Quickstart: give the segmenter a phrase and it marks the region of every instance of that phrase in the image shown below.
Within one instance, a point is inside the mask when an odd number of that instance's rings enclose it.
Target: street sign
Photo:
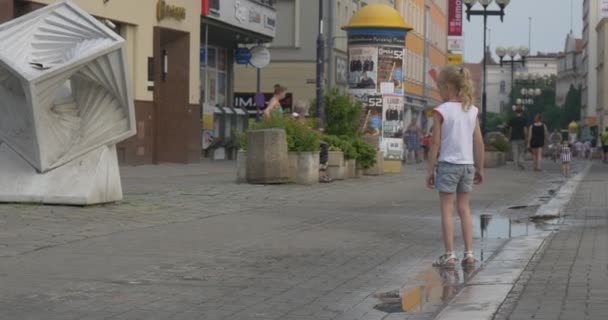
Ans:
[[[265,67],[269,64],[270,64],[271,59],[270,52],[266,47],[262,46],[257,46],[251,49],[251,55],[250,64],[255,67],[260,69]]]
[[[449,54],[448,55],[448,64],[455,65],[459,65],[463,64],[463,55],[461,54],[457,54],[451,53]]]
[[[448,38],[448,50],[454,52],[463,52],[464,50],[464,39],[461,37],[452,37]]]
[[[237,64],[241,64],[245,65],[250,63],[252,56],[252,54],[249,48],[244,47],[240,47],[235,50],[235,61]]]

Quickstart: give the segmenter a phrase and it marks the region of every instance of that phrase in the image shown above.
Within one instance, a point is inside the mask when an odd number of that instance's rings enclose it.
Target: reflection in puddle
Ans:
[[[528,220],[514,220],[504,216],[487,214],[481,214],[478,219],[473,219],[473,226],[476,237],[483,239],[505,239],[515,237],[531,235],[543,230],[538,227],[538,225]]]
[[[407,288],[400,291],[395,291],[378,294],[374,296],[381,302],[374,307],[377,310],[388,313],[415,313],[432,312],[453,298],[464,284],[469,280],[476,269],[471,269],[464,271],[457,268],[452,270],[440,269],[430,269],[420,275],[418,278],[424,285],[412,288]]]

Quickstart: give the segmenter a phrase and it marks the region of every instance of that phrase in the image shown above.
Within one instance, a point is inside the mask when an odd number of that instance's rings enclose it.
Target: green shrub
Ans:
[[[487,152],[488,151],[508,152],[510,149],[510,145],[509,141],[503,133],[499,132],[491,132],[486,134],[485,143]]]
[[[360,102],[349,96],[339,94],[338,90],[334,88],[325,93],[324,100],[324,108],[325,112],[324,127],[325,134],[340,136],[344,135],[349,136],[355,136],[360,123],[363,108]],[[313,100],[311,105],[315,106],[317,101]],[[316,117],[315,110],[312,113]]]
[[[333,135],[324,135],[321,139],[329,144],[329,151],[343,151],[345,159],[356,159],[358,155],[356,150],[353,145],[353,138],[348,137],[344,136],[340,137]]]
[[[364,169],[370,168],[376,164],[377,151],[373,146],[368,143],[363,139],[359,137],[353,139],[353,145],[357,152],[357,157],[356,159],[358,164]]]
[[[288,149],[291,152],[314,152],[319,150],[320,144],[320,135],[311,127],[309,122],[304,122],[277,115],[264,120],[264,121],[256,123],[251,126],[252,130],[277,128],[286,130]]]

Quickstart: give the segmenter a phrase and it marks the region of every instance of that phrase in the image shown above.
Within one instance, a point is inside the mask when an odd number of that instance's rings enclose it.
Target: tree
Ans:
[[[567,128],[568,124],[573,121],[578,122],[580,119],[580,110],[582,103],[582,87],[576,88],[572,84],[567,94],[565,103],[562,108],[563,109],[561,123],[562,128]]]

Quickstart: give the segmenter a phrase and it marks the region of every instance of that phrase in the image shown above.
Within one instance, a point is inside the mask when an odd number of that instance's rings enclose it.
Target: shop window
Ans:
[[[214,105],[226,106],[227,100],[227,87],[228,77],[227,72],[228,64],[227,57],[227,52],[225,48],[209,47],[201,64],[201,72],[200,76],[201,80],[201,97],[204,102]]]

